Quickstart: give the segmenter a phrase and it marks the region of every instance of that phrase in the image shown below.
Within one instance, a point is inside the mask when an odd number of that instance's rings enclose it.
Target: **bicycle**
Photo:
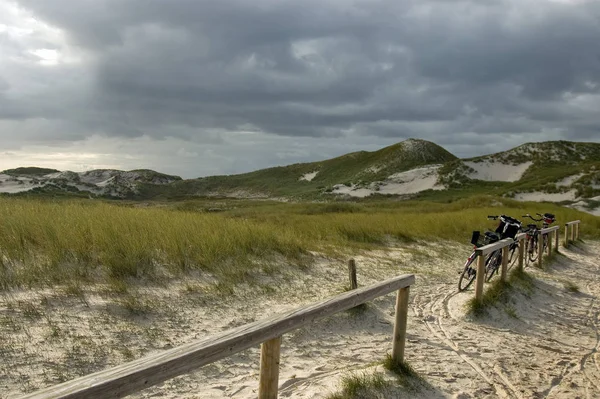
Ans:
[[[488,219],[496,220],[500,218],[500,223],[494,232],[490,231],[486,231],[482,242],[480,239],[481,235],[479,231],[474,231],[472,235],[471,242],[474,246],[474,250],[465,263],[464,268],[459,279],[458,287],[459,291],[465,291],[472,283],[476,277],[476,267],[472,266],[477,256],[476,249],[482,246],[487,245],[508,237],[514,238],[521,227],[521,222],[509,216],[503,215],[498,216],[488,216]],[[495,273],[497,273],[502,262],[502,248],[489,254],[486,259],[485,264],[485,281],[489,282]],[[509,262],[512,267],[516,258],[515,253],[519,243],[516,241],[509,246]]]
[[[538,238],[540,229],[537,224],[528,224],[526,230],[525,249],[527,252],[525,259],[525,267],[527,267],[531,261],[532,265],[538,258],[539,252]],[[541,214],[537,213],[535,214],[541,218],[537,219],[528,214],[521,216],[523,217],[527,217],[536,222],[543,221],[543,228],[547,228],[551,224],[556,221],[555,215],[549,213]],[[548,234],[542,234],[542,253],[545,252],[548,246]]]

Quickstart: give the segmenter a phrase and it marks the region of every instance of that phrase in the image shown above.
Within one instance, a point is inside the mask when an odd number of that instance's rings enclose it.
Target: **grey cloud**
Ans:
[[[600,93],[600,51],[596,41],[600,35],[600,6],[596,1],[567,4],[529,0],[461,1],[302,1],[248,0],[211,1],[181,0],[173,3],[160,0],[19,0],[19,4],[40,19],[65,31],[71,49],[85,55],[80,63],[45,68],[31,63],[23,43],[2,42],[20,61],[0,61],[10,76],[0,73],[0,119],[23,120],[45,118],[68,126],[67,138],[82,139],[94,133],[118,137],[175,137],[194,142],[217,143],[219,135],[251,128],[269,134],[292,137],[380,137],[382,143],[408,137],[422,137],[450,147],[468,138],[471,143],[550,139],[549,128],[570,139],[594,139],[600,118],[589,104],[582,105],[569,98]],[[18,89],[29,80],[37,82],[35,89]],[[37,47],[54,45],[36,36]],[[58,139],[61,133],[52,128],[48,138]],[[9,83],[10,93],[3,87],[2,78]]]

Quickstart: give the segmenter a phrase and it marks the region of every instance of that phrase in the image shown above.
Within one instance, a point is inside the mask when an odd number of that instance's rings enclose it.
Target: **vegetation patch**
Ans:
[[[423,385],[425,381],[412,367],[409,363],[405,362],[398,362],[394,360],[390,354],[387,354],[383,362],[383,366],[388,370],[395,374],[398,378],[398,382],[401,386],[412,388],[416,388],[420,385]]]
[[[1,174],[5,174],[13,176],[43,176],[48,174],[60,172],[59,170],[53,169],[34,167],[18,167],[20,168],[8,169],[1,172]]]
[[[567,280],[565,280],[564,282],[563,280],[563,285],[566,290],[573,293],[577,293],[581,291],[580,290],[579,286],[571,281]]]
[[[495,229],[495,223],[487,220],[487,215],[503,213],[515,216],[540,211],[539,204],[519,202],[505,198],[476,195],[471,197],[446,202],[422,201],[381,201],[367,200],[354,203],[282,203],[270,201],[218,200],[213,199],[168,203],[159,202],[143,204],[94,200],[0,197],[0,288],[69,286],[72,296],[80,296],[77,286],[101,283],[116,292],[124,292],[130,284],[139,280],[160,285],[164,280],[184,278],[188,274],[200,274],[222,283],[218,290],[228,291],[239,282],[248,282],[262,274],[277,275],[282,264],[304,270],[312,263],[312,253],[318,252],[330,256],[344,256],[348,251],[386,247],[392,242],[408,243],[417,241],[446,240],[467,244],[472,230]],[[600,219],[582,212],[553,205],[544,205],[544,211],[555,213],[559,221],[581,219],[581,234],[591,238],[600,238]],[[221,212],[203,212],[209,208],[220,208]]]
[[[467,314],[477,317],[482,317],[487,315],[488,311],[491,307],[495,307],[499,305],[504,305],[504,309],[510,317],[517,317],[515,309],[510,304],[511,293],[513,293],[518,289],[524,291],[528,294],[532,292],[534,285],[532,277],[518,268],[513,269],[507,281],[503,281],[499,278],[495,280],[484,289],[482,301],[477,301],[475,297],[467,302]]]
[[[385,378],[384,374],[379,372],[373,373],[361,372],[363,373],[355,373],[342,377],[340,384],[340,392],[326,396],[326,399],[383,399],[387,397],[386,394],[390,387],[390,383]]]

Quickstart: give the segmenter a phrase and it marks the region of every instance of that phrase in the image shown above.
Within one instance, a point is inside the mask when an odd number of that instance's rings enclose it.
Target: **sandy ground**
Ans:
[[[430,165],[424,167],[416,168],[406,171],[390,175],[385,181],[372,184],[366,187],[348,186],[341,184],[335,185],[332,194],[344,194],[356,197],[365,197],[375,193],[396,195],[411,194],[431,189],[436,190],[443,190],[445,186],[437,184],[438,174],[438,170],[442,165]]]
[[[489,181],[497,181],[514,182],[520,180],[525,171],[534,163],[530,162],[526,162],[521,164],[514,165],[491,161],[475,162],[468,161],[463,163],[474,170],[474,171],[468,175],[471,179],[475,179]]]
[[[307,173],[303,175],[298,180],[311,181],[317,176],[318,172],[319,171],[315,171],[313,172]]]
[[[510,301],[490,310],[487,316],[476,320],[465,315],[465,304],[474,292],[457,293],[458,272],[469,251],[468,245],[442,243],[418,244],[356,255],[359,285],[366,285],[401,273],[416,273],[417,283],[411,288],[406,359],[425,380],[420,390],[407,393],[400,387],[387,397],[458,398],[600,398],[600,303],[599,242],[592,242],[562,251],[545,270],[529,269],[534,281],[533,287],[514,290]],[[160,287],[139,287],[129,296],[117,296],[107,291],[79,292],[75,289],[13,292],[0,296],[0,398],[14,398],[23,393],[201,338],[339,293],[347,283],[346,263],[322,257],[308,271],[286,268],[286,273],[275,276],[264,275],[261,284],[241,286],[224,299],[204,289],[202,275],[183,284]],[[283,336],[280,372],[280,398],[321,398],[337,390],[340,378],[354,372],[372,372],[390,350],[395,296],[391,294],[371,302],[363,313],[344,312]],[[199,398],[256,398],[259,352],[258,346],[133,396],[136,397]],[[566,288],[578,287],[577,293]]]
[[[569,201],[574,201],[576,198],[576,190],[571,190],[563,193],[549,193],[541,192],[519,193],[515,195],[514,199],[520,201],[531,201],[535,202],[546,201],[552,202]]]

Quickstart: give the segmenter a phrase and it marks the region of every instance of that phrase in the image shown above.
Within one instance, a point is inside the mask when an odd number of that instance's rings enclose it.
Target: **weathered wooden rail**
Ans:
[[[515,240],[511,238],[506,238],[494,243],[483,246],[476,249],[477,259],[477,267],[475,291],[475,297],[477,301],[482,302],[485,277],[485,263],[487,255],[499,249],[502,249],[501,280],[505,281],[507,273],[508,248]]]
[[[575,220],[577,221],[573,221],[566,223],[565,224],[565,229],[564,246],[566,247],[568,246],[570,242],[578,240],[580,237],[580,220]],[[569,233],[569,229],[570,231],[570,236]]]
[[[283,334],[301,327],[318,319],[349,309],[397,290],[396,308],[392,344],[392,359],[397,362],[402,362],[404,358],[409,289],[415,282],[415,275],[401,275],[367,287],[356,289],[317,303],[236,328],[214,336],[142,358],[119,366],[82,377],[23,396],[28,399],[55,398],[112,398],[126,396],[180,375],[188,373],[200,367],[222,359],[261,343],[260,379],[258,395],[259,399],[268,399],[277,398],[281,339]]]
[[[558,252],[559,232],[560,226],[557,225],[539,230],[538,233],[538,267],[542,269],[543,261],[543,239],[544,235],[548,235],[547,246],[547,255],[550,255],[552,251],[553,241],[554,243],[555,252]]]

